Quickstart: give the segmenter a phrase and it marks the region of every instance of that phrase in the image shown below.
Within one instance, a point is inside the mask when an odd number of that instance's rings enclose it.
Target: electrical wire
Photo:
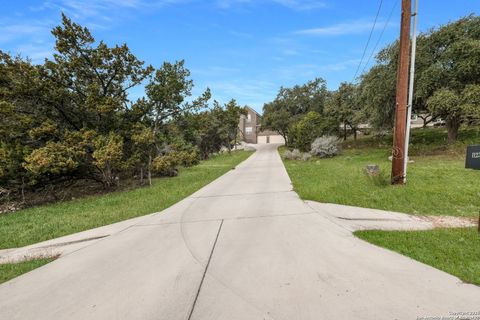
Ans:
[[[396,0],[383,27],[383,28],[375,45],[361,73],[362,74],[364,73],[370,61],[373,57],[378,46],[389,23],[396,8],[399,1],[400,0]]]
[[[373,32],[376,26],[377,21],[382,7],[383,1],[384,0],[380,0],[379,3],[378,9],[376,14],[375,19],[370,32],[368,39],[363,52],[362,57],[359,64],[357,68],[354,76],[352,82],[356,79],[356,77],[365,57],[366,52],[368,48],[370,41],[372,37]]]

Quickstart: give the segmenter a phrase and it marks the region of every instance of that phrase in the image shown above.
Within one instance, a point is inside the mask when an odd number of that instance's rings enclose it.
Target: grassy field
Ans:
[[[466,228],[462,229],[438,229],[427,231],[358,231],[354,234],[362,239],[379,246],[387,248],[444,271],[456,276],[465,282],[480,285],[480,235],[475,228]]]
[[[348,141],[344,144],[344,149],[341,155],[330,159],[313,159],[309,161],[299,161],[283,160],[295,189],[302,198],[315,201],[381,209],[408,213],[430,215],[447,215],[477,217],[480,210],[480,171],[464,169],[465,149],[466,144],[480,144],[480,130],[476,128],[460,131],[460,142],[452,146],[445,146],[446,134],[444,129],[413,130],[411,151],[413,163],[409,164],[407,186],[390,186],[390,177],[391,163],[388,159],[390,152],[391,136],[380,138],[366,137],[356,142]],[[367,164],[378,164],[382,171],[379,177],[373,178],[366,176],[363,170]]]
[[[33,260],[17,263],[0,265],[0,284],[16,277],[22,274],[30,271],[34,269],[42,266],[54,260],[55,259],[36,259],[38,260]]]
[[[31,208],[0,216],[0,249],[19,247],[62,236],[109,224],[135,217],[163,210],[189,195],[230,170],[252,154],[244,150],[227,154],[218,155],[193,167],[182,169],[177,177],[155,179],[152,187],[145,187],[123,192],[116,192],[104,195],[88,197],[76,200]]]

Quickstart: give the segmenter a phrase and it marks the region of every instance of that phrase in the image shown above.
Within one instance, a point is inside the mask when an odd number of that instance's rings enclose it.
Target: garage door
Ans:
[[[258,136],[258,144],[274,143],[278,144],[279,143],[285,143],[284,138],[280,135],[271,135],[269,136]]]
[[[285,143],[285,142],[284,138],[280,135],[273,135],[271,136],[270,137],[270,143]]]

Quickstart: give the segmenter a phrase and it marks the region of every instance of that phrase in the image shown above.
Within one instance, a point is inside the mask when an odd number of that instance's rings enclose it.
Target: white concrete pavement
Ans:
[[[464,284],[457,278],[403,256],[367,243],[354,237],[351,231],[362,227],[362,223],[416,225],[420,228],[430,228],[429,222],[413,220],[404,215],[380,217],[364,212],[355,215],[355,211],[303,202],[292,190],[289,178],[273,145],[265,145],[238,167],[174,206],[160,213],[136,219],[107,237],[95,240],[87,246],[68,252],[52,263],[0,285],[0,319],[302,319],[416,319],[423,316],[448,316],[449,312],[474,312],[480,310],[480,287]]]

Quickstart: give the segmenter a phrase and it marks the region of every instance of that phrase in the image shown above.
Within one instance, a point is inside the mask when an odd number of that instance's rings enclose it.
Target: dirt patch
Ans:
[[[434,225],[434,228],[460,228],[473,227],[477,226],[478,220],[474,218],[468,217],[443,216],[420,216],[421,219],[430,222]]]

